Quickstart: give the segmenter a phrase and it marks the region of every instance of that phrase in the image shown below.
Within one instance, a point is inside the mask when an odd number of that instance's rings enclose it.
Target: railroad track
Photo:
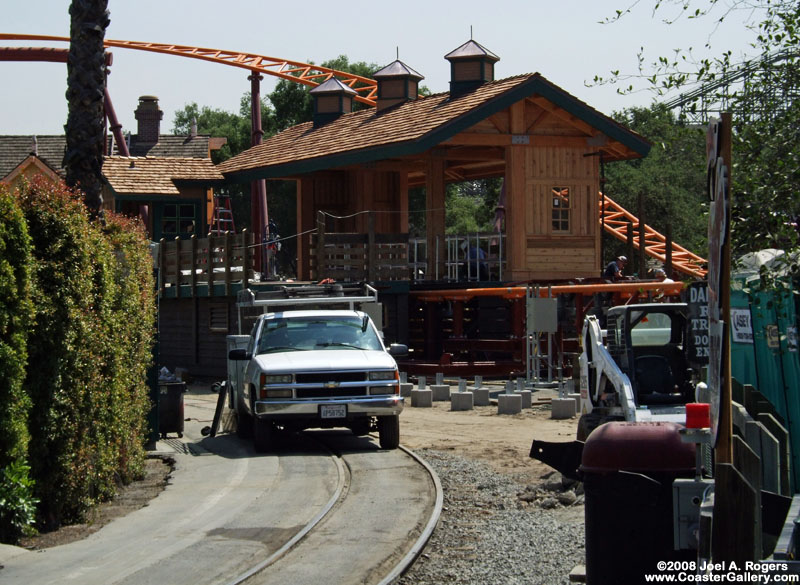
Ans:
[[[389,585],[411,565],[432,533],[441,511],[442,491],[437,477],[427,464],[405,449],[380,451],[375,437],[357,437],[348,431],[312,431],[290,437],[273,455],[257,456],[248,443],[228,434],[202,438],[201,429],[212,418],[215,395],[187,395],[185,438],[161,441],[175,451],[176,469],[169,486],[150,505],[112,523],[85,540],[37,554],[28,553],[10,559],[0,571],[1,582],[62,583],[136,585],[159,582],[171,585],[251,585],[320,583]]]

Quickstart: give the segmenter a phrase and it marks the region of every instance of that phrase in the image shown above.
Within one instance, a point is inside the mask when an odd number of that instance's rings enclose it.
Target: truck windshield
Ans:
[[[264,323],[258,342],[258,354],[310,350],[384,350],[374,329],[369,322],[365,323],[360,317],[354,317],[297,317],[269,319]]]

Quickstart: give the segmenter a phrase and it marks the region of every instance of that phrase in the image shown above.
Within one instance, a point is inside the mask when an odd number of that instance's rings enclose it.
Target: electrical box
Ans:
[[[529,297],[527,303],[527,329],[529,332],[544,333],[556,333],[558,330],[558,323],[557,314],[558,302],[556,298],[541,298]]]
[[[674,550],[696,550],[698,546],[698,534],[700,523],[700,509],[707,488],[714,485],[714,481],[710,479],[675,479],[673,483],[673,512]]]

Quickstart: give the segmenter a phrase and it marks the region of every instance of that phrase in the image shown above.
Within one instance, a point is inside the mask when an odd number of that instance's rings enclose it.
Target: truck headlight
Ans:
[[[369,373],[369,381],[386,381],[391,380],[393,381],[398,379],[398,375],[396,370],[394,371],[373,371]]]
[[[281,374],[279,375],[266,375],[262,376],[262,384],[291,384],[293,380],[291,379],[293,378],[292,374]]]

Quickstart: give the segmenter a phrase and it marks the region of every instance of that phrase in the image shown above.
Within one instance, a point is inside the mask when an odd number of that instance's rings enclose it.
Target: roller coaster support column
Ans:
[[[266,264],[267,256],[265,244],[267,238],[268,214],[265,179],[257,179],[251,183],[251,228],[254,233],[255,241],[260,244],[255,247],[254,260],[257,268],[263,275],[268,273]],[[263,134],[261,116],[260,81],[264,78],[259,74],[254,72],[248,78],[251,82],[251,146],[261,145]]]

